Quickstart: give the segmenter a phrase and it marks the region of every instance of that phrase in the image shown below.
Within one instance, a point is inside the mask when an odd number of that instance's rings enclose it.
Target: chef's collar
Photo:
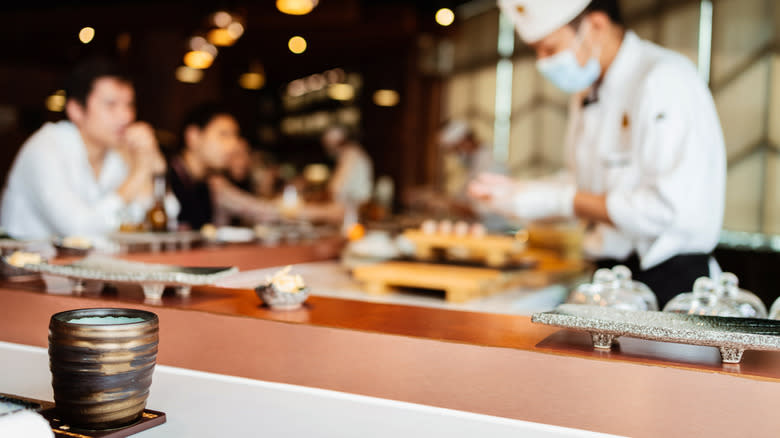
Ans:
[[[582,99],[582,106],[583,108],[593,104],[597,103],[599,99],[599,90],[602,82],[599,78],[594,84],[594,85],[589,88],[585,94]]]
[[[597,101],[603,99],[610,100],[614,94],[621,94],[623,88],[636,86],[629,81],[633,71],[638,64],[637,59],[640,49],[640,38],[631,30],[625,32],[623,40],[616,56],[600,82],[596,83],[591,92],[586,97],[586,101],[592,94]]]

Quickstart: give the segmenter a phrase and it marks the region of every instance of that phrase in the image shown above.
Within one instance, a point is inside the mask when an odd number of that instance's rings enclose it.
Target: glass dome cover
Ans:
[[[708,277],[700,277],[695,281],[692,292],[683,293],[679,294],[667,303],[663,310],[665,312],[699,315],[738,317],[742,316],[735,301],[718,292],[719,288],[714,280]]]
[[[624,266],[620,265],[610,269],[604,268],[597,270],[594,274],[592,283],[584,283],[573,290],[567,299],[567,303],[576,304],[585,304],[616,308],[627,310],[658,310],[657,299],[651,289],[641,282],[633,281],[630,269]]]
[[[772,319],[776,319],[780,320],[780,297],[778,297],[775,301],[771,307],[768,317]]]
[[[766,307],[760,298],[754,294],[746,290],[739,288],[739,283],[738,278],[734,273],[726,272],[720,275],[716,286],[718,294],[735,302],[741,316],[748,318],[767,318],[767,312]]]

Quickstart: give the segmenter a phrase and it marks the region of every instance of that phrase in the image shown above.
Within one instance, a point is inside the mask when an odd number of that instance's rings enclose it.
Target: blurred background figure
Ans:
[[[373,188],[373,165],[369,156],[345,126],[333,125],[325,130],[321,137],[321,142],[327,154],[335,160],[335,167],[327,181],[324,202],[311,202],[304,205],[301,201],[299,193],[302,189],[301,184],[288,184],[282,198],[283,207],[288,216],[313,222],[323,222],[342,225],[348,227],[358,221],[359,207],[371,199]]]
[[[358,205],[369,200],[372,194],[373,182],[373,166],[370,158],[348,129],[339,125],[333,125],[322,134],[322,144],[328,154],[336,160],[335,169],[328,184],[329,192],[333,201]]]
[[[486,172],[504,174],[507,169],[494,160],[491,147],[480,142],[469,124],[462,120],[451,120],[444,124],[438,134],[438,144],[444,155],[441,168],[442,181],[440,188],[430,186],[414,188],[407,192],[406,201],[407,205],[416,210],[421,210],[433,215],[453,217],[482,221],[488,229],[497,231],[508,227],[507,220],[482,208],[480,204],[468,196],[468,184],[480,174]]]
[[[227,175],[231,183],[237,187],[249,193],[255,193],[254,187],[252,169],[252,164],[251,148],[248,142],[245,138],[240,138],[236,146],[229,155],[227,169]]]
[[[13,164],[3,196],[1,219],[3,227],[15,238],[40,239],[67,235],[101,236],[119,229],[122,215],[129,211],[140,221],[151,203],[153,175],[165,172],[165,164],[151,125],[136,120],[134,87],[128,75],[108,59],[90,58],[77,65],[67,79],[65,112],[68,120],[45,124],[24,143]],[[170,200],[168,215],[175,217],[177,208],[175,200]]]
[[[240,128],[236,119],[226,107],[219,103],[206,103],[195,108],[188,116],[182,126],[180,150],[171,160],[168,176],[171,187],[181,204],[180,225],[186,228],[197,229],[208,223],[217,223],[227,221],[232,216],[237,216],[249,222],[254,223],[276,216],[275,207],[256,198],[250,193],[238,187],[220,173],[226,171],[243,178],[243,158],[240,151],[241,146]]]

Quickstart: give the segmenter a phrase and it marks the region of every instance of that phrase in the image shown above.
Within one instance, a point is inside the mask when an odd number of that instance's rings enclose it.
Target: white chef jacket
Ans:
[[[597,102],[583,106],[582,96],[573,97],[571,104],[566,146],[567,167],[576,181],[578,190],[606,195],[608,213],[615,227],[599,223],[585,236],[585,252],[592,257],[623,259],[635,251],[639,256],[642,269],[649,269],[678,254],[710,252],[716,245],[722,225],[725,193],[726,161],[724,139],[712,96],[691,62],[681,55],[639,38],[629,31],[597,91]]]
[[[368,156],[360,147],[349,145],[341,152],[332,177],[329,183],[329,188],[332,195],[336,200],[358,204],[368,201],[371,197],[373,188],[373,169],[371,160]]]
[[[116,191],[128,176],[128,167],[117,152],[109,151],[105,156],[100,175],[97,180],[88,160],[85,146],[77,127],[67,120],[54,123],[47,123],[36,132],[24,143],[15,160],[10,172],[0,208],[0,222],[9,234],[17,238],[28,239],[45,239],[55,236],[66,236],[77,235],[97,237],[118,230],[122,213],[137,215],[146,211],[142,203],[126,204]]]

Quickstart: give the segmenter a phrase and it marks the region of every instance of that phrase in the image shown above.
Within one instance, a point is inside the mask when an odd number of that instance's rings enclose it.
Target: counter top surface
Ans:
[[[456,438],[487,436],[495,438],[525,436],[544,438],[569,437],[594,438],[612,436],[598,433],[408,403],[286,384],[239,378],[157,365],[146,407],[166,413],[166,423],[137,434],[141,437],[207,437],[222,436],[245,437],[257,435],[299,437],[376,437],[420,436]],[[0,342],[0,362],[13,365],[0,375],[0,387],[6,392],[49,401],[53,399],[48,366],[48,356],[45,349]]]
[[[160,364],[246,378],[320,388],[528,421],[629,436],[719,436],[737,425],[749,436],[776,436],[780,421],[775,414],[780,407],[780,352],[746,351],[740,366],[722,366],[717,348],[620,338],[620,348],[610,352],[593,351],[588,335],[531,323],[528,316],[495,314],[311,296],[302,310],[283,312],[272,311],[262,306],[252,290],[211,287],[194,288],[189,299],[164,295],[162,305],[145,304],[140,289],[120,288],[112,293],[85,292],[82,296],[58,295],[42,292],[40,284],[4,284],[0,290],[0,341],[46,347],[48,321],[53,312],[82,307],[117,306],[139,308],[157,313],[161,323]],[[273,248],[241,248],[225,248],[225,253],[246,258],[240,262],[251,269],[296,262],[293,250],[281,264]],[[175,264],[211,253],[210,261],[228,256],[216,249],[164,258],[160,255],[133,255],[134,260],[159,261]],[[304,249],[302,261],[312,261],[311,251]]]

